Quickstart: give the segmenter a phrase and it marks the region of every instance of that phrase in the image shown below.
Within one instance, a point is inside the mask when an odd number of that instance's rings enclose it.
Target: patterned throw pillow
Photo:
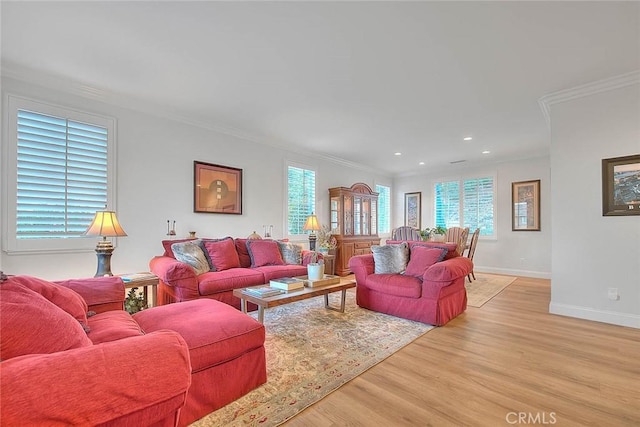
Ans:
[[[210,271],[210,267],[205,255],[198,240],[184,242],[171,244],[171,248],[176,259],[193,267],[197,275]]]
[[[403,243],[380,246],[375,245],[371,247],[373,254],[375,267],[374,274],[395,274],[405,272],[409,258],[409,252],[407,242],[401,242]]]
[[[278,241],[279,250],[280,250],[284,263],[287,264],[302,265],[302,247],[294,243]]]

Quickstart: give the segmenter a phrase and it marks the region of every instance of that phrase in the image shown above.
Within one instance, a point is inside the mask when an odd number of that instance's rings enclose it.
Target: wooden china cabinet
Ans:
[[[357,183],[349,187],[338,187],[329,189],[330,203],[330,218],[332,233],[337,241],[335,265],[335,274],[342,276],[350,274],[349,261],[352,256],[370,253],[370,247],[380,243],[377,230],[378,214],[378,193],[373,191],[367,184]]]

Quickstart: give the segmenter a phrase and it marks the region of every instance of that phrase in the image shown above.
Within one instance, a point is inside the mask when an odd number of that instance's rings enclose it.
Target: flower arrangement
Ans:
[[[133,314],[147,308],[147,304],[143,296],[136,293],[137,289],[136,287],[130,289],[125,299],[124,304],[124,308],[129,314]]]
[[[325,251],[336,249],[337,245],[337,241],[333,235],[332,237],[332,230],[327,225],[323,225],[319,231],[318,229],[316,240],[316,246],[320,249]]]

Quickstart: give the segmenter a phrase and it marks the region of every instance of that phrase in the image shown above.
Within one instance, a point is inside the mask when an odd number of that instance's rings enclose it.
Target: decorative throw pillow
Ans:
[[[81,325],[75,318],[38,293],[17,283],[4,283],[0,288],[0,309],[2,313],[1,322],[2,334],[0,334],[0,359],[4,360],[23,355],[32,354],[46,354],[93,345]]]
[[[246,241],[247,248],[251,261],[251,267],[258,267],[268,265],[283,265],[284,263],[277,242],[273,240],[263,240],[251,239]]]
[[[405,275],[413,276],[421,278],[426,270],[434,264],[443,260],[447,254],[448,250],[447,248],[431,248],[424,246],[414,246],[411,251],[410,258],[406,268]]]
[[[206,255],[207,253],[211,263],[211,271],[222,271],[227,269],[240,267],[240,263],[235,244],[232,238],[229,237],[221,240],[206,240],[202,242],[204,246]]]
[[[278,241],[278,246],[285,264],[289,264],[302,265],[302,247],[296,244],[288,242]]]
[[[41,295],[46,299],[72,316],[78,321],[87,332],[89,331],[87,316],[88,307],[81,295],[71,289],[39,278],[28,276],[13,276],[8,279],[7,284],[12,283],[19,284]]]
[[[236,250],[238,254],[241,268],[249,268],[251,265],[251,259],[248,252],[247,248],[246,243],[248,239],[243,239],[237,238],[239,239],[235,239]]]
[[[210,268],[205,255],[198,240],[179,243],[175,243],[170,246],[176,259],[193,267],[197,275],[210,271]]]
[[[197,239],[174,239],[172,240],[163,240],[162,243],[164,249],[164,253],[163,256],[172,257],[170,258],[175,258],[175,256],[172,249],[172,245],[176,243],[181,243],[190,241],[194,241]]]
[[[375,245],[371,247],[373,253],[375,268],[374,270],[375,274],[393,274],[405,272],[409,256],[408,244],[404,242],[399,244],[394,244],[381,246]]]

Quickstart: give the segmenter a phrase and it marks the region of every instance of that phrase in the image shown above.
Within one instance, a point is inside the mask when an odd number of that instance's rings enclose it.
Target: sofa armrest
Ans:
[[[0,364],[0,393],[0,425],[37,425],[48,424],[67,425],[101,425],[110,421],[115,425],[148,425],[171,418],[175,421],[179,410],[184,404],[191,377],[191,368],[187,345],[178,333],[171,331],[159,331],[150,334],[62,352],[22,356],[4,361]],[[145,363],[151,361],[162,363]]]
[[[173,258],[164,256],[156,256],[150,260],[149,266],[151,272],[155,274],[160,280],[164,284],[173,288],[176,295],[180,296],[180,300],[185,300],[196,299],[200,297],[197,276],[194,269],[190,265],[181,262]]]
[[[354,256],[350,259],[349,264],[350,269],[355,275],[357,283],[365,283],[368,275],[374,274],[375,269],[375,265],[374,261],[373,254],[367,254],[365,255],[360,255]]]
[[[125,290],[123,282],[121,278],[116,276],[75,279],[65,280],[54,282],[71,289],[81,295],[87,304],[89,311],[94,311],[97,313],[113,310],[123,310],[123,305],[125,297]]]
[[[455,281],[461,278],[464,286],[464,280],[473,268],[473,264],[469,258],[458,256],[435,264],[428,268],[423,275],[423,297],[434,298],[438,296],[442,288],[452,285]]]

